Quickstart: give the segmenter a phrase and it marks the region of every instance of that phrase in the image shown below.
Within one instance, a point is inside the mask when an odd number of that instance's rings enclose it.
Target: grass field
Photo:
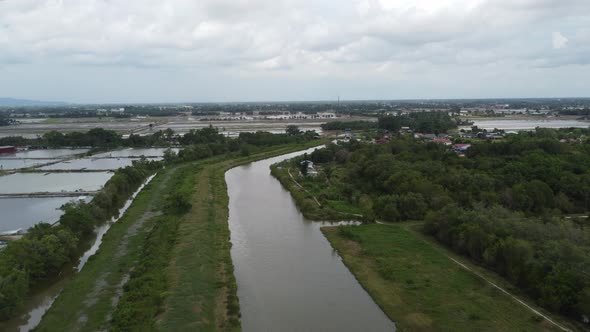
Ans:
[[[475,275],[452,262],[445,254],[412,231],[398,225],[370,225],[322,228],[323,232],[342,257],[345,263],[368,292],[389,317],[394,320],[401,331],[561,331],[513,300]]]

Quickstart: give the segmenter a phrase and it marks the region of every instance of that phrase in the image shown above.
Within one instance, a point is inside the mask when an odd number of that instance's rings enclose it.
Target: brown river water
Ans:
[[[242,330],[247,331],[395,331],[395,325],[374,302],[346,267],[318,228],[331,224],[306,220],[296,206],[291,196],[270,173],[270,165],[303,153],[302,151],[234,168],[226,173],[229,197],[229,219],[232,247],[231,251],[238,287],[238,294],[242,317]]]

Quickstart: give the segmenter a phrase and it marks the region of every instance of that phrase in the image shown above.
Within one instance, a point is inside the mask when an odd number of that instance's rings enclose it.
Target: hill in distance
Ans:
[[[63,102],[40,101],[38,100],[17,99],[13,98],[4,98],[0,97],[0,107],[4,107],[35,106],[60,106],[67,105],[67,103]]]

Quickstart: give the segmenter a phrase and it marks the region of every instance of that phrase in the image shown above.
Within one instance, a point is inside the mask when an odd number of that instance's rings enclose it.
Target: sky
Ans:
[[[225,0],[0,0],[0,97],[7,97],[81,103],[152,102],[302,101],[307,100],[345,100],[528,97],[590,97],[590,0]]]

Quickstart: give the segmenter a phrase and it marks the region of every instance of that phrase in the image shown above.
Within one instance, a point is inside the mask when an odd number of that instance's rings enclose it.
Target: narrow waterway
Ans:
[[[306,220],[297,208],[291,196],[270,173],[270,165],[306,152],[302,151],[257,162],[232,169],[226,173],[229,196],[229,223],[231,232],[232,256],[238,287],[238,294],[242,316],[242,327],[245,331],[395,331],[395,326],[369,296],[346,267],[319,229],[320,223]]]

